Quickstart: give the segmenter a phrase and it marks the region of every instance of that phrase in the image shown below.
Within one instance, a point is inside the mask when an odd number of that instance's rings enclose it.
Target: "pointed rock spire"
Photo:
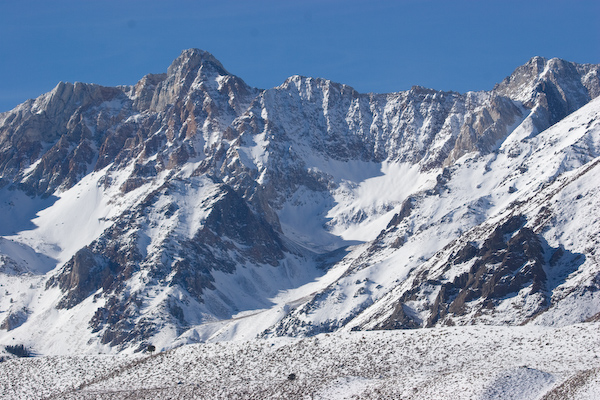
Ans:
[[[217,59],[210,53],[206,51],[194,48],[182,51],[179,57],[177,57],[169,67],[167,71],[168,76],[179,74],[185,74],[197,70],[200,66],[204,66],[216,72],[220,75],[229,75],[229,73]]]

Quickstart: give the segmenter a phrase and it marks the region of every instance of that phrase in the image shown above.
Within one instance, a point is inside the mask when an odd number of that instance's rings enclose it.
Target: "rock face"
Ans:
[[[540,107],[538,126],[540,131],[554,124],[581,107],[600,94],[600,88],[598,80],[599,69],[598,65],[580,65],[558,59],[547,59],[540,57],[534,57],[526,64],[516,69],[514,73],[497,85],[494,89],[499,95],[508,97],[513,100],[522,102],[525,107],[532,109],[536,106]]]
[[[236,324],[238,312],[282,308],[283,314],[257,320],[250,331],[265,334],[310,334],[338,329],[412,328],[457,323],[522,323],[549,315],[560,299],[570,299],[571,274],[583,270],[589,287],[596,287],[592,271],[594,242],[583,248],[571,245],[572,233],[559,234],[561,223],[546,221],[561,213],[546,203],[544,211],[526,209],[541,193],[595,160],[599,153],[597,110],[600,91],[599,67],[534,57],[489,92],[453,93],[417,87],[403,93],[361,94],[348,86],[317,78],[293,76],[277,87],[264,90],[249,87],[207,52],[193,49],[184,51],[163,74],[148,74],[135,85],[110,88],[89,84],[60,83],[53,91],[0,115],[0,190],[2,211],[39,226],[0,240],[0,271],[14,271],[9,280],[32,280],[15,305],[0,303],[0,309],[31,310],[4,316],[2,328],[20,330],[37,342],[29,324],[58,324],[48,319],[53,311],[79,320],[69,335],[82,337],[80,347],[109,345],[118,350],[143,349],[151,339],[167,347],[180,338],[191,341],[230,336],[238,328],[215,328],[218,321]],[[334,279],[306,293],[301,288],[329,270]],[[298,289],[298,298],[282,300],[277,296],[289,289]],[[27,194],[27,213],[11,199]],[[45,266],[54,259],[54,269],[30,266],[43,259]],[[506,313],[509,298],[522,312]],[[595,305],[581,312],[588,317],[600,310]],[[589,191],[577,194],[595,204]]]
[[[568,271],[561,270],[561,274],[574,272],[583,264],[585,257],[581,254],[566,254],[562,248],[553,248],[546,243],[541,235],[537,235],[529,228],[524,226],[527,221],[523,215],[512,216],[506,221],[495,227],[479,248],[472,242],[467,243],[449,257],[443,269],[436,274],[423,275],[424,281],[415,281],[412,288],[404,293],[395,305],[394,310],[390,316],[376,325],[374,329],[401,329],[441,325],[454,325],[453,318],[466,318],[471,321],[482,320],[494,313],[500,304],[510,298],[526,297],[526,304],[521,304],[520,321],[524,322],[547,310],[551,302],[549,295],[558,284],[563,283],[549,278],[545,271],[551,273],[560,259],[568,260]],[[424,290],[437,292],[434,302],[429,305],[428,319],[420,320],[408,304],[423,300]],[[464,270],[468,266],[466,271],[450,280],[443,279],[443,274],[454,268]]]

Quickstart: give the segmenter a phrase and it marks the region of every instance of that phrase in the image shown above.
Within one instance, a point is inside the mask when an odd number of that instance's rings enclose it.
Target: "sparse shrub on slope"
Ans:
[[[5,350],[11,354],[12,354],[18,357],[30,357],[32,356],[30,351],[22,344],[17,344],[19,345],[9,345],[5,346]]]

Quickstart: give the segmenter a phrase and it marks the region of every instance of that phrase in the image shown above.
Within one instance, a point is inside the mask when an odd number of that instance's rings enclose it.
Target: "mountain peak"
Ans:
[[[146,98],[146,102],[141,104],[148,104],[150,109],[154,111],[164,110],[167,105],[174,104],[184,99],[190,91],[205,90],[219,91],[221,77],[232,76],[214,56],[208,52],[199,49],[191,48],[183,51],[173,62],[168,68],[166,76],[164,80],[160,77],[154,81],[161,81],[156,87],[156,93],[153,85],[149,85],[151,91]],[[248,91],[249,89],[239,78],[235,80]]]
[[[220,75],[229,75],[229,73],[217,59],[209,52],[195,48],[190,48],[192,49],[183,50],[181,54],[173,62],[168,68],[167,73],[170,76],[175,74],[179,71],[185,70],[190,71],[197,69],[201,66],[206,66],[215,70]]]
[[[548,59],[544,57],[540,56],[534,56],[524,65],[532,67],[534,66],[538,67],[540,66],[543,68],[548,61]]]
[[[504,79],[501,83],[495,86],[494,91],[498,94],[523,103],[528,107],[533,107],[542,92],[545,98],[544,103],[548,103],[551,109],[548,121],[552,125],[568,114],[579,108],[598,95],[600,84],[600,77],[597,71],[599,67],[589,64],[577,64],[557,58],[549,59],[537,56],[532,58],[525,64],[516,68],[512,74]],[[568,96],[565,91],[569,92]]]

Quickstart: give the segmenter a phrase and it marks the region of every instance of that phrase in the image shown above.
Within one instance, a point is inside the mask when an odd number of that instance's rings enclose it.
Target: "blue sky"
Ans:
[[[512,0],[463,1],[411,0],[386,1],[326,0],[267,1],[255,0],[142,1],[0,0],[0,111],[6,111],[29,98],[33,98],[52,89],[60,81],[97,83],[104,85],[133,84],[145,74],[164,72],[183,49],[194,47],[209,51],[217,57],[229,72],[239,76],[252,86],[266,88],[279,85],[289,76],[296,74],[326,78],[350,85],[361,92],[391,92],[409,89],[414,84],[441,90],[487,90],[533,56],[558,57],[581,63],[600,63],[600,1]]]

